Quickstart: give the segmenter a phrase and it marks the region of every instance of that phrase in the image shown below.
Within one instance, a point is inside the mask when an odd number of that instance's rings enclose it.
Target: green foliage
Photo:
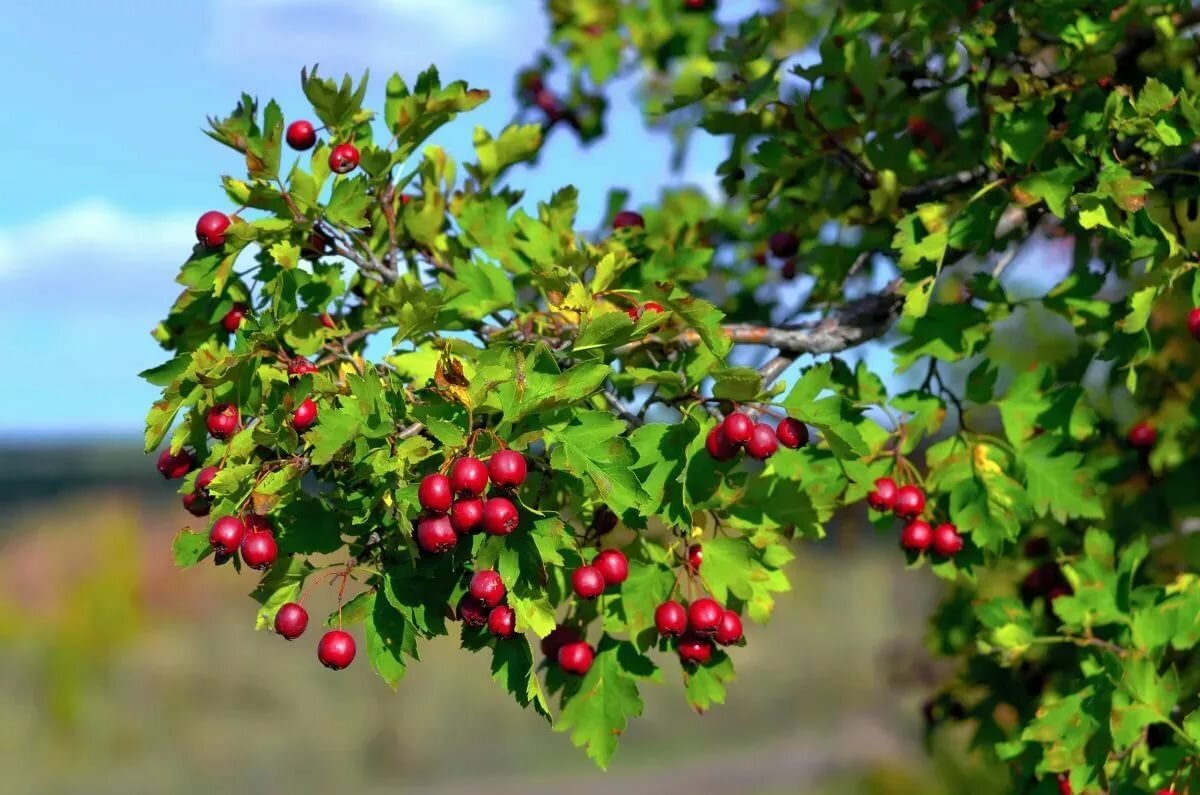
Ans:
[[[654,608],[706,592],[751,621],[766,622],[787,581],[791,541],[819,537],[884,477],[923,488],[930,523],[954,523],[966,546],[955,555],[910,551],[909,562],[947,580],[946,599],[932,620],[931,648],[958,662],[939,695],[970,721],[978,745],[1009,764],[1013,791],[1046,792],[1061,773],[1077,791],[1146,792],[1183,780],[1200,748],[1196,547],[1183,532],[1200,517],[1197,359],[1183,311],[1198,304],[1200,84],[1192,35],[1200,13],[1188,3],[799,2],[721,24],[708,2],[551,2],[549,48],[517,83],[528,112],[501,132],[474,131],[475,162],[457,164],[428,138],[489,95],[458,82],[443,86],[436,70],[387,81],[382,114],[369,110],[367,83],[303,75],[303,89],[327,137],[295,160],[282,147],[283,109],[244,95],[230,116],[210,120],[210,136],[244,156],[246,173],[222,183],[238,210],[220,248],[194,247],[177,276],[184,289],[154,334],[171,358],[141,375],[163,391],[146,418],[146,450],[187,448],[221,472],[208,488],[212,517],[258,511],[276,525],[281,556],[255,589],[261,627],[317,577],[360,583],[332,623],[362,626],[368,663],[396,688],[423,640],[455,631],[448,620],[474,569],[496,568],[506,585],[518,635],[505,639],[463,626],[463,649],[492,655],[492,678],[605,766],[642,702],[641,687],[663,681]],[[671,131],[681,165],[692,134],[724,140],[720,201],[688,188],[665,190],[637,224],[596,235],[584,232],[573,187],[530,201],[512,184],[515,164],[535,162],[548,136],[574,132],[584,144],[604,135],[609,84],[635,76],[648,121]],[[503,447],[523,452],[531,473],[514,495],[521,521],[510,536],[466,535],[442,557],[419,553],[417,483],[468,452],[485,458]],[[787,416],[806,424],[814,440],[756,463],[743,454],[719,462],[706,452],[705,437],[736,408],[772,425]],[[630,576],[593,603],[572,596],[569,573],[607,547],[624,550]],[[724,702],[738,648],[682,669],[685,697],[699,712]],[[530,645],[559,625],[578,628],[596,651],[587,673],[571,677]],[[207,437],[204,414],[220,402],[238,405],[243,427],[228,440]],[[210,556],[204,533],[181,531],[171,549],[185,569]],[[329,150],[346,141],[362,152],[359,170],[331,174]],[[290,417],[305,396],[318,404],[318,424],[298,434]],[[1153,424],[1157,442],[1135,447],[1125,436],[1136,420]],[[250,310],[237,332],[225,334],[220,321],[236,303]],[[887,336],[889,357],[844,353]],[[699,572],[685,564],[692,543],[704,548]],[[288,375],[299,357],[317,372]],[[626,201],[614,191],[609,216]]]

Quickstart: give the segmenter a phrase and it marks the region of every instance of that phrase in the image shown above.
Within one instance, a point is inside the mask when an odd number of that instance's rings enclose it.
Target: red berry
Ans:
[[[665,309],[660,303],[653,301],[647,301],[641,307],[642,313],[650,312],[661,313],[665,311]]]
[[[961,551],[964,545],[963,539],[953,524],[944,523],[937,526],[933,532],[931,545],[934,552],[942,557],[953,557]]]
[[[1057,784],[1060,795],[1073,795],[1073,791],[1069,782],[1069,778],[1067,774],[1059,774],[1057,777]]]
[[[589,670],[594,658],[594,651],[585,641],[577,641],[565,645],[560,648],[557,655],[559,665],[564,672],[582,676]]]
[[[712,636],[718,629],[724,616],[724,610],[719,603],[710,598],[701,598],[692,602],[688,608],[688,619],[689,629],[693,634],[704,637]]]
[[[1131,446],[1140,449],[1149,449],[1155,445],[1157,438],[1157,431],[1149,422],[1143,421],[1134,425],[1128,432],[1128,441]]]
[[[793,280],[797,275],[797,263],[795,259],[787,259],[781,267],[780,274],[784,280],[789,281]]]
[[[599,569],[590,565],[584,565],[575,569],[572,574],[571,580],[574,593],[581,599],[593,599],[599,596],[605,589],[605,578]]]
[[[206,417],[206,426],[210,435],[217,439],[228,439],[236,433],[240,423],[240,416],[237,407],[229,402],[215,405],[208,410]]]
[[[1176,795],[1175,791],[1170,788],[1164,788],[1157,790],[1156,795]]]
[[[332,670],[341,670],[351,665],[356,653],[356,645],[352,636],[347,632],[340,630],[331,630],[321,637],[318,647],[318,658],[322,665]]]
[[[322,313],[318,316],[318,320],[323,327],[329,329],[336,329],[336,322],[330,314],[326,312],[327,313]]]
[[[907,121],[907,132],[918,139],[928,137],[932,129],[930,124],[926,119],[916,116],[911,116]]]
[[[418,488],[418,499],[421,507],[427,511],[439,513],[445,513],[451,509],[453,495],[450,479],[445,475],[438,473],[433,473],[423,478]]]
[[[743,626],[740,617],[734,612],[730,610],[725,610],[714,638],[717,643],[724,646],[735,644],[743,639]]]
[[[638,212],[628,211],[620,211],[614,217],[612,221],[612,228],[616,230],[634,227],[644,228],[645,224],[644,218]]]
[[[359,151],[354,145],[347,143],[336,145],[331,151],[328,160],[330,170],[338,174],[345,174],[353,170],[359,165],[360,157]]]
[[[772,456],[778,450],[778,442],[774,428],[764,423],[758,423],[753,426],[752,436],[746,447],[746,451],[749,456],[758,460],[764,460]]]
[[[525,480],[527,473],[527,467],[524,457],[518,452],[511,450],[500,450],[492,455],[487,463],[487,472],[492,482],[497,486],[503,488],[514,488],[520,486]]]
[[[673,600],[669,600],[658,605],[654,613],[655,626],[660,635],[668,637],[676,637],[682,635],[687,630],[687,611],[681,604]]]
[[[488,473],[487,468],[479,459],[472,457],[465,457],[456,460],[451,467],[449,474],[451,488],[455,493],[479,496],[486,489],[488,481]]]
[[[869,493],[867,497],[868,503],[872,509],[882,512],[892,510],[896,502],[898,490],[897,484],[892,478],[884,477],[877,479],[874,483],[874,490]]]
[[[478,529],[484,515],[484,500],[477,498],[460,498],[452,503],[449,515],[451,525],[458,534],[463,535],[473,533]]]
[[[896,491],[893,512],[900,518],[910,520],[918,517],[924,510],[926,503],[925,493],[919,487],[910,484],[901,487]]]
[[[505,605],[501,605],[492,609],[488,615],[487,624],[489,631],[498,638],[509,638],[514,634],[516,617],[513,609]]]
[[[244,318],[247,311],[247,306],[240,304],[235,304],[226,314],[221,321],[222,325],[226,332],[233,333],[239,328]]]
[[[424,516],[418,521],[416,531],[417,543],[422,550],[431,554],[440,554],[450,550],[457,544],[457,536],[448,517],[444,514]]]
[[[903,528],[900,539],[900,544],[903,549],[916,552],[921,552],[928,548],[932,542],[933,536],[933,529],[927,522],[919,519],[910,522]]]
[[[471,596],[489,608],[495,607],[503,601],[507,592],[506,588],[499,573],[493,570],[482,570],[475,573],[469,582],[468,591]]]
[[[593,561],[593,567],[600,571],[606,585],[619,585],[627,579],[629,571],[628,559],[621,551],[614,549],[607,549],[600,552]]]
[[[743,445],[751,440],[755,424],[748,416],[740,412],[731,412],[723,421],[720,427],[726,440],[735,445]]]
[[[633,323],[637,323],[641,316],[641,308],[638,306],[634,306],[627,309],[626,313]]]
[[[580,640],[581,636],[573,626],[559,625],[541,641],[541,650],[544,656],[551,659],[557,659],[558,652],[562,647]]]
[[[298,151],[303,151],[311,148],[316,142],[316,132],[312,123],[307,120],[297,120],[288,125],[286,132],[286,140],[289,146]]]
[[[204,494],[199,492],[192,492],[182,496],[182,502],[183,508],[193,515],[199,517],[208,516],[211,506],[210,502]]]
[[[516,529],[519,523],[519,517],[517,509],[511,501],[503,497],[491,497],[484,504],[483,509],[482,524],[485,532],[492,535],[508,535]]]
[[[167,479],[176,479],[184,477],[194,466],[194,459],[190,451],[182,449],[177,453],[172,453],[169,448],[163,450],[157,461],[157,470]]]
[[[601,505],[596,510],[592,522],[592,527],[595,531],[597,535],[604,535],[615,529],[620,520],[615,513],[606,506]]]
[[[291,421],[293,426],[296,431],[302,433],[313,425],[317,421],[318,413],[318,408],[316,403],[310,398],[306,397],[297,408],[293,412]]]
[[[210,532],[210,544],[217,553],[229,555],[238,549],[246,533],[246,527],[241,520],[234,516],[224,516],[216,520]]]
[[[778,425],[775,432],[778,442],[788,448],[797,449],[806,445],[809,440],[809,431],[805,424],[791,417],[782,420]]]
[[[264,532],[274,536],[274,527],[268,518],[260,514],[252,513],[244,515],[243,520],[247,533],[258,532]]]
[[[783,259],[792,257],[797,254],[799,247],[799,240],[793,233],[782,231],[771,235],[768,240],[768,248],[774,256]]]
[[[456,612],[458,619],[468,626],[480,628],[487,624],[489,609],[468,594],[464,594],[460,599]]]
[[[1187,327],[1190,334],[1196,340],[1200,341],[1200,307],[1191,309],[1187,318]]]
[[[727,461],[737,456],[738,448],[726,438],[721,423],[709,430],[706,440],[706,449],[709,455],[716,461]]]
[[[197,476],[194,484],[197,491],[206,492],[208,488],[219,472],[219,468],[215,466],[207,466],[200,470]]]
[[[713,646],[709,640],[693,635],[685,635],[677,640],[676,649],[681,661],[687,665],[701,665],[710,661],[713,653]]]
[[[534,104],[546,113],[552,118],[557,118],[561,116],[561,108],[557,98],[553,92],[544,88],[535,93],[534,98]]]
[[[687,554],[687,564],[691,571],[696,572],[700,569],[703,559],[703,550],[701,544],[695,544],[688,547]]]
[[[290,379],[294,380],[299,378],[304,375],[314,374],[318,372],[318,368],[313,363],[306,359],[298,357],[290,360],[288,366],[288,374]]]
[[[240,548],[243,561],[251,568],[257,570],[263,570],[270,567],[278,557],[278,550],[276,542],[272,534],[264,531],[250,531],[244,536]]]
[[[196,236],[200,244],[210,248],[221,247],[225,241],[225,232],[230,224],[230,217],[216,210],[206,212],[198,219],[195,229]]]
[[[288,640],[294,640],[303,634],[307,626],[308,620],[308,613],[302,605],[294,602],[288,602],[281,606],[275,615],[274,626],[275,632]]]

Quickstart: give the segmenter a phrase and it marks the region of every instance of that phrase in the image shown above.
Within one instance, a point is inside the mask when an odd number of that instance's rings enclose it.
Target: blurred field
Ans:
[[[428,644],[396,694],[375,677],[362,655],[349,670],[336,675],[317,665],[314,631],[292,644],[253,628],[252,576],[206,565],[181,574],[168,559],[171,535],[190,518],[176,507],[170,487],[148,478],[76,492],[54,491],[14,501],[10,476],[0,542],[0,715],[0,763],[6,791],[22,795],[180,793],[469,793],[614,792],[759,793],[944,793],[981,789],[978,771],[960,766],[957,751],[929,756],[923,746],[918,703],[937,672],[921,653],[922,622],[936,589],[927,572],[906,572],[891,545],[826,542],[804,547],[792,573],[796,589],[781,600],[771,626],[748,628],[749,646],[734,653],[739,675],[726,704],[701,717],[689,710],[676,683],[645,687],[646,716],[632,725],[608,774],[600,772],[561,734],[551,733],[534,714],[521,711],[489,678],[486,657],[462,653],[449,638]],[[674,660],[662,659],[668,678],[679,675]]]

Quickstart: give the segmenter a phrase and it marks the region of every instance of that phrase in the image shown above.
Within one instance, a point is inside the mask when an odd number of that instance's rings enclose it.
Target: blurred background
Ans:
[[[218,177],[241,167],[235,155],[201,134],[205,115],[228,112],[242,90],[302,114],[299,68],[317,61],[328,75],[372,69],[375,96],[393,70],[409,78],[435,62],[445,80],[462,79],[493,92],[493,100],[434,139],[459,156],[467,154],[475,124],[497,131],[515,115],[512,78],[545,38],[544,20],[538,0],[197,0],[193,2],[53,0],[0,24],[11,144],[0,149],[0,166],[11,182],[0,201],[0,320],[10,372],[0,396],[0,667],[0,762],[5,792],[25,794],[401,792],[489,792],[896,793],[987,792],[988,775],[952,730],[927,747],[921,705],[941,675],[923,651],[924,622],[938,589],[928,571],[905,572],[890,541],[859,538],[851,515],[824,542],[799,548],[792,582],[769,628],[751,627],[727,704],[701,716],[690,712],[677,686],[648,687],[645,718],[633,724],[609,772],[600,774],[569,742],[517,707],[489,678],[486,658],[459,652],[449,638],[432,643],[395,694],[371,672],[365,660],[337,675],[316,664],[313,633],[293,644],[253,629],[252,578],[206,566],[182,574],[171,567],[169,540],[190,518],[140,449],[141,423],[155,390],[134,375],[164,358],[148,334],[178,292],[172,277],[192,246],[194,218],[207,209],[227,208]],[[536,201],[566,182],[581,187],[581,224],[599,226],[608,188],[627,188],[631,206],[653,200],[664,185],[690,184],[715,193],[716,142],[698,139],[681,174],[669,169],[670,141],[645,132],[629,86],[614,92],[609,136],[585,151],[568,135],[553,135],[540,163],[511,177]],[[755,4],[728,0],[721,13],[739,17]]]

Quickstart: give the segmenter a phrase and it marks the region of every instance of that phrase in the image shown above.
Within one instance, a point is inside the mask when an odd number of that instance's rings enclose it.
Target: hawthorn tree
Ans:
[[[896,565],[926,566],[948,586],[930,627],[930,650],[957,663],[925,708],[930,725],[968,720],[977,745],[1008,764],[1013,792],[1185,792],[1200,753],[1200,579],[1195,575],[1200,436],[1196,421],[1200,224],[1197,9],[1183,2],[784,1],[731,21],[709,0],[547,2],[552,34],[546,50],[515,81],[523,118],[497,134],[475,130],[475,159],[460,168],[426,138],[489,95],[427,70],[414,83],[391,76],[379,111],[362,82],[301,74],[310,110],[242,99],[230,116],[210,119],[210,136],[242,155],[247,173],[222,179],[231,208],[204,213],[178,280],[185,288],[154,335],[174,358],[142,375],[164,391],[147,418],[146,445],[166,478],[181,478],[184,507],[212,523],[177,535],[173,554],[184,568],[206,560],[259,570],[257,624],[292,640],[306,633],[305,594],[325,582],[338,586],[339,609],[324,621],[317,656],[330,669],[352,664],[361,638],[369,664],[395,688],[426,638],[455,632],[466,651],[490,655],[494,680],[605,766],[647,686],[673,679],[698,711],[724,700],[746,621],[768,620],[795,541],[820,539],[831,520],[869,522],[901,546]],[[608,88],[620,77],[636,79],[648,124],[670,131],[682,162],[696,129],[727,141],[719,198],[681,187],[638,209],[613,192],[603,232],[579,228],[573,187],[526,202],[510,168],[536,159],[547,135],[604,136]],[[1034,266],[1009,267],[1032,240]]]

